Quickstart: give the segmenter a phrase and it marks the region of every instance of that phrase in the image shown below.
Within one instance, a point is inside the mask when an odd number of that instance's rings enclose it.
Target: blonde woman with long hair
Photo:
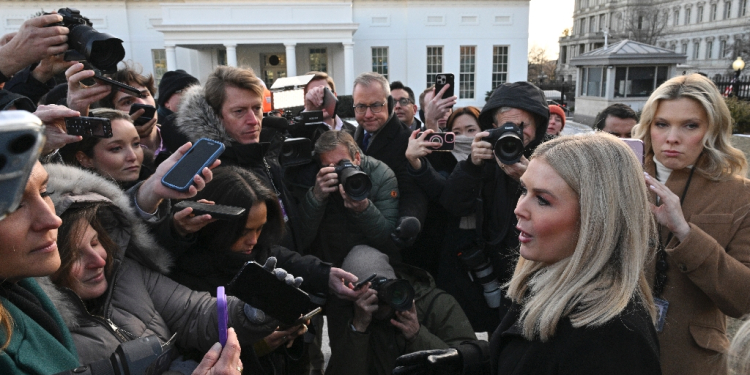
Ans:
[[[731,146],[732,118],[720,92],[710,80],[697,74],[672,78],[656,89],[643,108],[640,124],[634,128],[634,136],[644,141],[646,154],[644,167],[653,205],[652,211],[659,226],[659,246],[656,258],[649,268],[649,277],[658,310],[657,328],[661,350],[662,369],[664,374],[726,374],[726,355],[729,344],[726,334],[726,316],[740,317],[750,312],[750,214],[750,186],[746,178],[747,162],[742,152]]]
[[[656,228],[649,210],[648,195],[640,163],[626,144],[611,135],[598,133],[563,137],[544,143],[537,148],[521,180],[523,191],[515,210],[520,246],[520,256],[506,293],[513,303],[491,339],[488,352],[477,353],[481,345],[471,343],[435,356],[423,356],[419,365],[430,368],[430,363],[440,363],[441,368],[455,367],[455,373],[474,374],[483,372],[479,364],[471,362],[488,355],[492,374],[660,374],[659,351],[654,322],[655,313],[652,297],[645,275],[645,268],[653,254]],[[416,354],[398,361],[403,367],[393,373],[420,373],[406,371],[408,366],[417,362]],[[450,365],[440,358],[455,358]]]

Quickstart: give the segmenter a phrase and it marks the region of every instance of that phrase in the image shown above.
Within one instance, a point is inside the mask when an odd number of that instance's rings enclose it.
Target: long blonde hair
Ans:
[[[692,99],[704,109],[708,120],[708,130],[703,139],[703,154],[696,166],[696,172],[711,180],[720,180],[734,175],[745,177],[747,170],[747,161],[743,153],[731,145],[732,126],[733,122],[730,112],[720,92],[711,80],[699,74],[692,74],[685,76],[677,76],[663,83],[651,95],[643,108],[639,124],[633,128],[633,137],[643,140],[647,158],[654,156],[650,131],[654,117],[661,101],[688,98]]]
[[[544,161],[553,168],[575,193],[579,198],[580,226],[577,245],[572,256],[551,265],[519,258],[507,292],[510,298],[523,306],[520,319],[524,337],[530,340],[539,339],[546,341],[554,335],[560,320],[567,316],[574,327],[598,326],[614,318],[634,299],[642,304],[654,319],[653,299],[644,274],[645,265],[654,252],[656,227],[650,212],[645,181],[639,161],[626,144],[610,134],[597,133],[561,137],[540,145],[531,158]]]
[[[750,374],[750,315],[748,315],[744,324],[739,328],[734,337],[729,348],[728,363],[731,373],[739,375],[742,374]]]

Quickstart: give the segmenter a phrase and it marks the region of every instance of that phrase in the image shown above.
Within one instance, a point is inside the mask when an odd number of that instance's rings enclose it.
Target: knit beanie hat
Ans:
[[[559,115],[561,119],[563,128],[565,126],[566,118],[564,111],[560,106],[556,105],[549,105],[549,109],[550,115],[555,114]]]
[[[163,107],[165,102],[176,92],[190,86],[200,84],[199,80],[183,70],[179,69],[180,70],[166,72],[161,79],[158,89],[158,97],[157,104],[161,107]]]
[[[389,279],[396,279],[395,273],[389,262],[388,256],[380,251],[372,247],[364,245],[358,245],[353,247],[344,260],[341,268],[355,275],[360,281],[375,273],[379,276]]]
[[[5,90],[0,90],[0,110],[9,110],[11,106],[15,106],[15,109],[20,110],[25,110],[32,113],[36,111],[36,105],[28,97],[15,93]]]

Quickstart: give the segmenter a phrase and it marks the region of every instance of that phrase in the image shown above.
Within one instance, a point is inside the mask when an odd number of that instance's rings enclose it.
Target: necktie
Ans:
[[[364,133],[363,142],[362,140],[363,151],[366,151],[369,145],[371,135],[369,132],[365,131]]]

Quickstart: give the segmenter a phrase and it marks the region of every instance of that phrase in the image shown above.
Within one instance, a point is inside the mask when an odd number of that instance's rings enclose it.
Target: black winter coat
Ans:
[[[619,316],[598,327],[574,328],[568,318],[561,319],[554,336],[545,343],[538,340],[528,341],[521,334],[521,329],[516,325],[522,307],[514,303],[492,336],[490,343],[490,361],[492,368],[492,374],[513,375],[541,375],[545,374],[608,375],[661,375],[658,339],[650,316],[642,305],[632,301]]]

